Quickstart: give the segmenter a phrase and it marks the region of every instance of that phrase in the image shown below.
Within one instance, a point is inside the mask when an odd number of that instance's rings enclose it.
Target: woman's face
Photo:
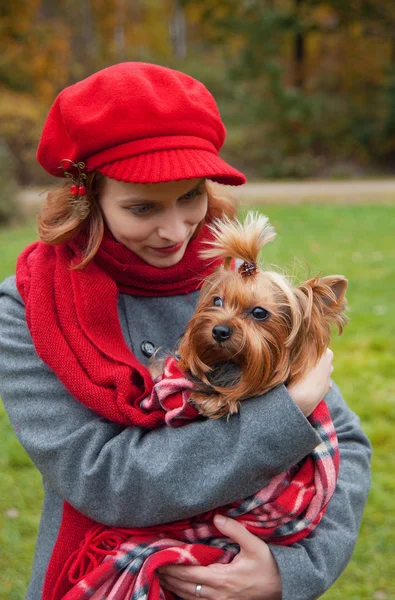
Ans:
[[[187,245],[200,222],[205,218],[208,202],[204,179],[195,179],[153,184],[138,184],[122,182],[105,177],[99,201],[106,223],[116,240],[122,243],[147,263],[156,267],[169,267],[178,263],[184,255]]]

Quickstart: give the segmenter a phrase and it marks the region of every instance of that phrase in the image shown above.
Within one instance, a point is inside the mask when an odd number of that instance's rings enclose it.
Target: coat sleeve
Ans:
[[[282,386],[264,396],[243,402],[240,414],[229,419],[199,421],[177,429],[166,427],[150,431],[134,427],[123,428],[96,415],[72,397],[55,375],[37,356],[25,320],[24,306],[15,288],[14,278],[9,278],[0,287],[0,393],[12,425],[20,441],[48,484],[79,511],[104,524],[129,527],[142,527],[185,518],[248,496],[264,486],[276,474],[286,469],[309,453],[319,441],[315,432]]]
[[[330,410],[339,441],[340,465],[337,487],[324,516],[317,528],[305,539],[289,547],[270,546],[279,568],[282,582],[283,600],[314,600],[323,594],[340,575],[351,558],[357,538],[370,485],[370,469],[371,445],[361,429],[358,417],[348,408],[340,393],[338,387],[334,384],[332,389],[325,398]]]

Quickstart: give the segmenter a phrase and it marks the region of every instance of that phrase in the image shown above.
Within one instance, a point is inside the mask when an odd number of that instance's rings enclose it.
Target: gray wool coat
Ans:
[[[83,513],[104,524],[127,527],[145,527],[188,517],[248,496],[264,486],[273,476],[290,467],[312,451],[320,440],[283,385],[262,396],[242,402],[240,413],[228,419],[199,421],[177,429],[166,427],[150,431],[132,427],[121,427],[98,416],[73,398],[54,374],[37,356],[25,320],[24,306],[11,276],[0,285],[0,394],[17,437],[41,473],[45,492],[42,514],[27,600],[40,600],[47,565],[59,529],[63,500],[67,501]],[[336,385],[326,397],[339,438],[341,461],[339,480],[335,494],[323,519],[313,533],[302,541],[289,547],[270,546],[280,571],[284,600],[312,600],[319,597],[343,571],[353,552],[370,483],[370,444],[361,429],[358,418],[346,405]],[[147,342],[166,349],[173,348],[194,310],[197,297],[196,293],[173,297],[145,298],[120,295],[118,305],[119,317],[126,342],[140,361],[146,363]]]

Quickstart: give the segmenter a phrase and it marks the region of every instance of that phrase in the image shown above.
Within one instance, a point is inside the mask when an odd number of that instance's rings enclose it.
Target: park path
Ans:
[[[289,204],[322,202],[326,201],[343,203],[380,202],[388,202],[395,203],[395,179],[370,180],[330,181],[321,180],[286,182],[256,182],[248,183],[243,186],[225,186],[228,191],[242,204],[274,202]],[[46,190],[42,188],[25,188],[19,192],[19,198],[23,204],[31,205],[40,204]]]
[[[245,204],[271,201],[274,202],[294,204],[299,203],[310,203],[327,201],[336,202],[358,203],[363,202],[395,202],[395,178],[385,180],[361,180],[339,181],[327,181],[323,180],[287,182],[265,182],[249,183],[239,188],[229,188],[233,193],[234,197],[241,203]]]

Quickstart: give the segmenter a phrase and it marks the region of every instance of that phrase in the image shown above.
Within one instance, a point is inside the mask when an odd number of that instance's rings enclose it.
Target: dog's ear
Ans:
[[[343,275],[331,275],[320,278],[316,277],[306,281],[299,288],[307,298],[307,311],[312,316],[317,313],[331,324],[338,327],[340,333],[342,333],[344,326],[347,322],[347,318],[344,313],[347,307],[347,301],[345,296],[348,284],[348,280]]]
[[[344,310],[346,303],[345,295],[348,285],[348,281],[343,275],[331,275],[320,278],[319,276],[306,281],[300,288],[307,286],[311,288],[315,299],[320,299],[323,304],[323,308],[327,307],[329,309],[338,308],[336,309]]]
[[[308,287],[312,290],[314,302],[322,304],[322,309],[323,313],[334,310],[341,311],[345,310],[347,303],[345,295],[348,285],[348,281],[343,275],[332,275],[319,278],[321,277],[316,277],[304,282],[303,287]]]
[[[300,312],[297,334],[291,348],[291,371],[289,381],[294,381],[302,376],[311,367],[315,365],[329,345],[331,337],[331,326],[337,326],[340,336],[348,320],[344,312],[347,306],[345,295],[348,282],[341,274],[324,277],[316,277],[306,281],[298,287],[294,288],[294,293]]]

